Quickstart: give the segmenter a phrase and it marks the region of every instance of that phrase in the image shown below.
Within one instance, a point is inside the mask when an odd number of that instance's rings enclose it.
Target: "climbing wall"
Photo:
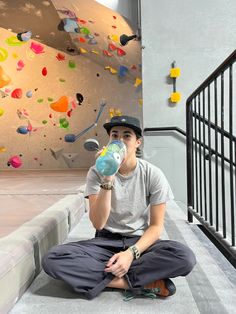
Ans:
[[[124,33],[130,35],[136,32],[128,21],[118,14],[92,0],[58,1],[0,1],[0,126],[1,130],[0,141],[0,169],[53,169],[86,168],[92,165],[94,161],[94,153],[85,150],[83,144],[89,137],[98,140],[101,146],[107,143],[108,138],[102,126],[112,115],[130,114],[142,119],[142,101],[141,54],[139,41],[131,41],[127,46],[121,46],[119,42],[120,35]]]

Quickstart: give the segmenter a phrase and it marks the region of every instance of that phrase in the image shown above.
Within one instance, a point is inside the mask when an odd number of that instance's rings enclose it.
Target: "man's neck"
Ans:
[[[119,170],[119,172],[120,174],[125,176],[132,172],[136,167],[137,163],[137,160],[136,155],[135,157],[128,159],[123,163]]]

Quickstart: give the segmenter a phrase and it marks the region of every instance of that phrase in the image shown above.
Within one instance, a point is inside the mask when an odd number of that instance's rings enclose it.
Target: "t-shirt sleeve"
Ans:
[[[94,166],[90,168],[87,174],[86,180],[86,184],[84,193],[84,197],[87,198],[89,197],[87,196],[94,194],[98,194],[100,190],[101,179],[97,172],[95,168],[95,166]]]
[[[164,174],[160,169],[156,167],[152,167],[151,169],[150,182],[150,186],[149,195],[150,205],[156,205],[167,202],[168,201],[174,199],[174,195],[173,194],[170,186],[167,179]]]

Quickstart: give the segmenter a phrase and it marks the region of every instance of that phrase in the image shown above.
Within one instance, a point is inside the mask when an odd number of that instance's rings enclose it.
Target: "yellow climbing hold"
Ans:
[[[7,38],[5,42],[10,46],[20,46],[26,43],[27,42],[21,41],[20,42],[16,36],[12,36],[8,38]]]
[[[18,54],[16,53],[12,53],[12,57],[16,59],[18,58]]]
[[[119,43],[119,36],[117,35],[109,35],[108,38],[117,43]]]
[[[99,51],[95,50],[91,50],[92,53],[99,55]]]
[[[141,98],[139,100],[138,98],[138,103],[141,107],[143,104],[143,99]]]
[[[8,56],[8,53],[5,49],[0,47],[0,62],[2,62],[6,60]]]
[[[0,147],[0,153],[6,152],[7,149],[5,148],[7,147],[1,146]]]
[[[82,53],[83,54],[89,52],[87,50],[83,48],[79,48],[80,53]]]
[[[111,74],[116,74],[118,71],[115,69],[109,66],[105,66],[104,68],[105,70],[109,70]]]
[[[0,108],[0,118],[4,113],[4,109],[2,108]]]
[[[136,78],[134,86],[137,87],[142,83],[142,79],[138,78]]]

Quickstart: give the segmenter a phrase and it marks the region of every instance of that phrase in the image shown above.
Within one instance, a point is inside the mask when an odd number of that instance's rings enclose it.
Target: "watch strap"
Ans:
[[[135,245],[131,246],[129,248],[129,251],[130,249],[133,255],[134,259],[138,259],[140,257],[140,253],[138,249]]]
[[[106,182],[102,182],[100,186],[100,188],[107,190],[112,190],[114,186],[114,182],[110,181]]]

